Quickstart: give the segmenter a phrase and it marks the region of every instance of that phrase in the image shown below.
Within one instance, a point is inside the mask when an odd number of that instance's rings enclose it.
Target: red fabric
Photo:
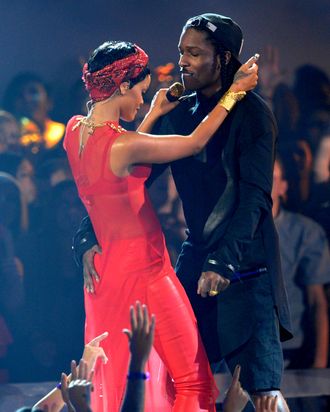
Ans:
[[[156,314],[156,325],[154,346],[155,350],[150,358],[149,367],[151,378],[148,382],[146,405],[146,412],[169,411],[183,412],[215,411],[216,388],[198,332],[195,318],[187,297],[171,266],[160,225],[149,200],[144,183],[150,172],[150,166],[136,166],[129,177],[116,177],[109,169],[109,153],[118,133],[106,125],[96,130],[89,138],[79,159],[79,127],[72,131],[73,125],[77,123],[77,118],[72,118],[68,125],[65,140],[65,147],[80,196],[90,216],[99,243],[102,248],[102,254],[95,255],[95,266],[101,278],[100,282],[95,284],[96,291],[94,295],[85,293],[86,325],[86,342],[105,331],[109,331],[109,337],[101,343],[109,359],[108,365],[100,365],[96,371],[92,404],[93,410],[100,412],[118,412],[125,390],[129,353],[127,338],[122,332],[122,328],[129,328],[129,307],[137,300],[148,305],[150,313]],[[170,400],[166,386],[166,370],[173,380],[175,396],[174,403]]]
[[[87,62],[83,67],[83,76],[82,78],[85,84],[86,88],[94,102],[101,101],[109,97],[117,90],[121,83],[130,79],[137,77],[146,66],[148,62],[148,55],[140,48],[135,44],[136,53],[130,55],[125,58],[118,60],[98,71],[94,72],[89,72]]]

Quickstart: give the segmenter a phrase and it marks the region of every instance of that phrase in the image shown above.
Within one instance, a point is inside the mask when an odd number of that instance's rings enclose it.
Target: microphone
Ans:
[[[169,87],[166,93],[166,98],[167,98],[169,102],[174,102],[178,100],[182,95],[184,91],[184,87],[181,83],[177,82],[175,82]]]

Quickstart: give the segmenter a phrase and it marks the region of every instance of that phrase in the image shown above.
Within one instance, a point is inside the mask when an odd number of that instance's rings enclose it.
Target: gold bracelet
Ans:
[[[246,94],[246,92],[244,91],[235,92],[231,91],[227,91],[221,98],[218,104],[219,104],[228,112],[230,112],[237,102],[243,99],[243,98]]]

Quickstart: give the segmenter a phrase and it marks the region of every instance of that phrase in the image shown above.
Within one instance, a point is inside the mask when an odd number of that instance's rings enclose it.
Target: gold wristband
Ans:
[[[221,98],[218,104],[219,104],[228,112],[230,112],[237,102],[243,99],[243,98],[246,94],[246,92],[244,91],[235,92],[231,91],[227,91]]]

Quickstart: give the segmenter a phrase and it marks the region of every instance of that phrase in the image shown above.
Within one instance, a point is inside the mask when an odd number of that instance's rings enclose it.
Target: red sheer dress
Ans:
[[[74,117],[69,121],[64,144],[75,181],[81,198],[91,219],[102,253],[95,255],[95,267],[100,276],[100,282],[95,284],[95,294],[85,293],[85,309],[86,313],[85,340],[87,342],[105,331],[109,331],[109,337],[101,343],[109,359],[106,365],[98,364],[94,378],[94,392],[92,396],[92,407],[95,412],[118,412],[124,395],[129,357],[127,337],[122,333],[122,329],[130,328],[129,315],[129,307],[137,301],[147,304],[150,313],[156,314],[156,322],[154,348],[149,360],[150,379],[147,384],[146,411],[150,412],[183,411],[181,412],[213,411],[217,391],[198,332],[195,318],[191,307],[183,288],[177,278],[170,262],[160,224],[150,202],[144,183],[150,173],[150,166],[141,165],[135,167],[128,177],[117,177],[109,168],[110,153],[112,145],[120,133],[116,128],[118,124],[110,121],[102,127],[96,128],[87,141],[83,151],[79,156],[79,127],[75,127],[80,117]],[[169,396],[165,378],[167,371],[171,378],[170,383],[173,387],[174,399]]]

